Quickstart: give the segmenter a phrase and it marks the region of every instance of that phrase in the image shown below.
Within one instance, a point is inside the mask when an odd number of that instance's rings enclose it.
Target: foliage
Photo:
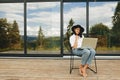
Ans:
[[[105,25],[101,23],[93,25],[90,29],[90,34],[95,35],[105,35],[109,34],[110,31],[108,27]]]
[[[108,41],[107,41],[109,37],[108,37],[110,33],[110,29],[105,25],[101,23],[100,23],[98,24],[93,25],[90,29],[90,35],[93,37],[97,37],[98,39],[98,46],[107,46],[108,44],[107,45]]]
[[[19,27],[16,21],[14,21],[10,28],[8,28],[9,33],[8,31],[8,33],[11,45],[12,44],[13,45],[19,43],[20,43],[20,36],[18,27]]]
[[[42,47],[44,42],[44,37],[45,37],[42,31],[41,25],[38,32],[37,43],[37,45]]]
[[[6,18],[1,18],[0,21],[0,47],[1,49],[6,48],[18,48],[19,47],[20,49],[20,43],[21,45],[20,40],[20,36],[18,27],[19,27],[16,21],[15,21],[12,23],[8,23]]]
[[[69,25],[67,27],[67,32],[65,34],[65,39],[67,39],[68,40],[72,33],[72,30],[71,29],[74,23],[73,19],[71,18],[69,22]]]
[[[5,19],[1,18],[0,21],[0,48],[3,48],[1,49],[8,47],[9,47],[8,39],[7,34],[7,26],[9,26],[8,22],[7,24],[7,19]]]
[[[44,48],[49,49],[56,48],[60,49],[60,37],[47,37],[49,38],[45,38],[45,41]]]
[[[114,15],[112,18],[113,19],[112,24],[113,22],[112,33],[112,44],[115,46],[120,46],[120,2],[118,2],[118,3],[115,10]]]

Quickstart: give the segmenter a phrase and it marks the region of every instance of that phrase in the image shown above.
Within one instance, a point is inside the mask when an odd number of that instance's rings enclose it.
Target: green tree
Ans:
[[[10,34],[11,43],[13,44],[20,43],[20,36],[18,27],[19,27],[17,22],[15,21],[14,21],[10,28],[10,32],[11,36]]]
[[[95,35],[105,35],[109,34],[110,30],[107,26],[101,23],[93,25],[90,29],[90,34]]]
[[[68,40],[72,33],[72,30],[71,29],[74,23],[73,19],[71,18],[69,22],[69,25],[67,27],[67,32],[65,34],[65,39],[67,39]]]
[[[19,47],[21,47],[20,44],[20,36],[18,27],[19,27],[16,21],[15,21],[12,23],[14,24],[8,23],[6,18],[1,18],[0,21],[0,48],[12,48],[10,47],[15,48],[16,48],[18,47],[14,45],[19,44]]]
[[[118,3],[115,10],[114,15],[112,18],[113,19],[112,24],[113,22],[112,33],[112,44],[116,46],[120,46],[120,2],[118,2]]]
[[[7,31],[9,24],[7,23],[7,19],[5,18],[1,18],[0,21],[0,47],[1,49],[6,48],[9,46],[8,39]]]
[[[38,32],[37,45],[41,47],[43,46],[44,38],[45,37],[42,31],[41,25]]]
[[[108,37],[110,33],[110,29],[105,25],[101,23],[93,25],[90,29],[90,35],[93,37],[98,37],[98,46],[108,46],[110,44],[108,42],[109,38],[110,37]]]

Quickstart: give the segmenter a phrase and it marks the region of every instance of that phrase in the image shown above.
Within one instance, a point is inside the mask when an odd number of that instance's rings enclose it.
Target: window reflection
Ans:
[[[98,37],[98,43],[97,47],[98,45],[97,50],[98,52],[96,53],[101,54],[118,54],[120,51],[120,37],[119,39],[117,35],[116,37],[113,30],[115,27],[116,31],[117,34],[119,32],[116,30],[120,29],[116,27],[118,25],[115,25],[111,22],[113,22],[113,18],[112,17],[114,16],[115,10],[117,7],[117,2],[108,2],[110,3],[106,2],[91,2],[90,5],[89,13],[90,21],[89,20],[90,26],[90,35],[93,37]],[[117,41],[117,46],[116,44]]]
[[[23,3],[11,3],[13,4],[9,3],[3,3],[5,4],[0,4],[0,53],[4,53],[9,54],[7,53],[18,54],[23,54],[23,39],[22,37],[24,33],[22,32],[24,32],[23,29]],[[16,7],[17,6],[19,7]]]
[[[28,49],[28,54],[60,54],[60,2],[39,2],[35,3],[28,3],[27,6],[27,41],[28,47],[27,51]]]
[[[72,26],[78,24],[82,26],[82,28],[83,26],[85,30],[84,33],[86,33],[86,3],[84,2],[73,2],[75,3],[70,2],[68,3],[64,3],[64,6],[63,11],[64,9],[63,13],[64,17],[63,16],[64,22],[64,32],[63,30],[64,34],[64,40],[66,43],[66,40],[69,40],[69,36],[71,35],[72,31],[71,30]],[[66,47],[65,46],[67,45],[64,45],[64,54],[68,54]]]

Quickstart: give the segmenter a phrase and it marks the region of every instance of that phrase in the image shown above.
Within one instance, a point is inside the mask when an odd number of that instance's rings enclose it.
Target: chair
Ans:
[[[71,46],[69,40],[65,40],[64,43],[64,45],[69,52],[70,54],[70,74],[71,74],[73,69],[79,69],[79,68],[74,67],[74,59],[75,61],[74,56],[82,57],[74,54],[73,54]],[[95,49],[96,51],[97,40],[99,39],[95,38],[84,38],[82,45],[83,44],[82,46],[87,47],[91,47]],[[89,67],[87,68],[89,69],[95,73],[97,73],[97,66],[96,61],[96,57],[94,55],[94,64],[95,70]]]

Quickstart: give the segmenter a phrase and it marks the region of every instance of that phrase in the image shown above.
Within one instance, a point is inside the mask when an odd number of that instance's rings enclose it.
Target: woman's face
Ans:
[[[74,30],[77,36],[80,32],[80,28],[75,28]]]

